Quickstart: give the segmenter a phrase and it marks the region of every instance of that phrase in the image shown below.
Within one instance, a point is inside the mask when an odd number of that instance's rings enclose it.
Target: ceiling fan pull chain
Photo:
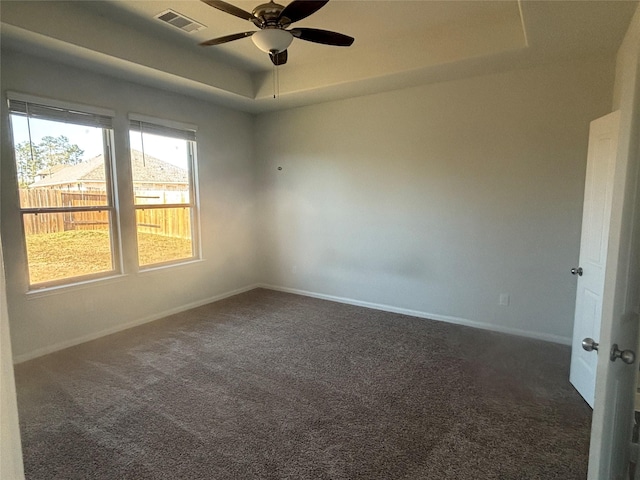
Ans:
[[[273,65],[272,75],[273,85],[273,98],[275,99],[279,97],[279,67],[280,66],[275,63]]]

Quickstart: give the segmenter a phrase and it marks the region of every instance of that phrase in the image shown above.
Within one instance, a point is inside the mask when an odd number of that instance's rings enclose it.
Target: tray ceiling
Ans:
[[[352,47],[331,47],[295,39],[289,50],[289,62],[279,68],[279,98],[273,99],[273,67],[267,55],[257,49],[249,38],[214,47],[200,47],[198,43],[215,37],[256,29],[250,22],[234,17],[195,0],[149,1],[1,2],[2,47],[6,49],[21,51],[111,74],[119,77],[218,101],[248,111],[263,111],[376,92],[553,61],[597,55],[614,55],[636,7],[637,2],[585,1],[476,1],[333,0],[313,15],[293,25],[297,27],[319,28],[344,33],[357,39]],[[199,30],[189,33],[154,18],[169,8],[203,25]],[[259,2],[240,0],[231,3],[250,12]]]

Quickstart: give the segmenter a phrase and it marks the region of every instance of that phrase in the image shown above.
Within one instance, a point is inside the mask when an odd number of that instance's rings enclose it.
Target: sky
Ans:
[[[102,129],[98,128],[32,118],[27,123],[27,117],[18,115],[11,115],[13,136],[15,145],[28,140],[30,132],[33,144],[40,143],[43,137],[48,136],[56,137],[63,135],[67,137],[71,144],[76,144],[84,151],[83,160],[87,160],[103,153]],[[183,140],[153,135],[144,133],[144,153],[186,169],[187,169],[187,142]],[[142,151],[141,132],[130,132],[130,148]]]
[[[144,141],[144,153],[151,156],[178,166],[184,169],[188,169],[187,150],[187,141],[168,137],[165,137],[144,133],[143,137]],[[143,151],[142,138],[141,132],[130,132],[130,148],[136,150]]]

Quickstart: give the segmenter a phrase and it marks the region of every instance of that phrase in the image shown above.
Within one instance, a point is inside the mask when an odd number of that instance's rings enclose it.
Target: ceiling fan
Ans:
[[[286,7],[276,3],[272,0],[268,3],[259,5],[250,13],[229,3],[219,0],[201,0],[205,3],[215,8],[240,18],[250,21],[261,30],[255,31],[249,31],[220,37],[200,43],[201,46],[213,46],[248,37],[252,37],[254,44],[263,51],[269,54],[271,60],[275,66],[286,64],[287,60],[287,49],[294,37],[303,40],[323,44],[337,46],[351,46],[355,38],[342,34],[325,30],[310,28],[295,28],[286,30],[290,25],[311,15],[327,4],[329,0],[294,0]]]

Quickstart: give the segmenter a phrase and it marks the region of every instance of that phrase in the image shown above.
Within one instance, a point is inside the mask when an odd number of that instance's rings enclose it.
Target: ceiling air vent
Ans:
[[[163,11],[154,17],[162,21],[189,33],[195,32],[205,28],[205,26],[173,10],[169,9],[170,10]]]

